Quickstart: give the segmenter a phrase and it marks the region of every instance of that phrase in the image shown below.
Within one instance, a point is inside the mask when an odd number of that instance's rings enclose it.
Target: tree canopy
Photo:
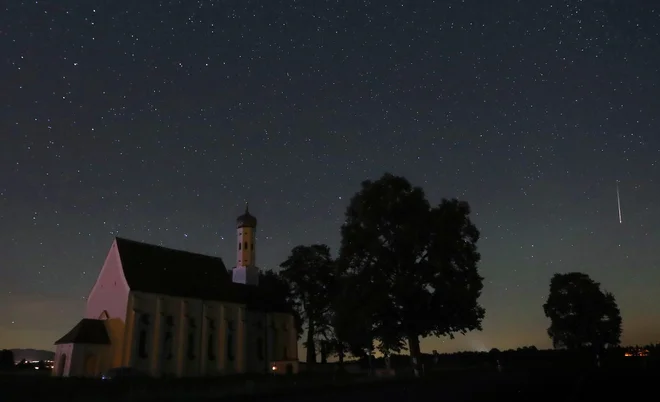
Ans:
[[[312,365],[316,360],[316,350],[315,345],[316,337],[330,331],[330,315],[331,299],[335,282],[335,263],[331,256],[329,246],[322,244],[316,244],[308,246],[298,246],[293,248],[289,256],[281,265],[280,275],[287,282],[291,288],[293,296],[297,301],[302,320],[306,326],[307,338],[305,344],[307,351],[307,363]]]
[[[594,281],[587,274],[576,272],[563,274],[555,274],[550,281],[550,291],[547,301],[543,306],[545,314],[551,321],[548,333],[555,348],[561,348],[576,349],[585,347],[602,348],[608,346],[619,346],[622,329],[622,319],[615,298],[611,293],[602,291],[599,283]]]
[[[379,342],[381,349],[396,351],[404,347],[407,340],[412,357],[419,357],[419,336],[451,336],[480,328],[485,311],[478,303],[482,288],[482,279],[476,267],[481,257],[477,251],[479,232],[470,219],[470,205],[465,201],[443,199],[437,206],[432,207],[421,188],[413,186],[403,177],[386,174],[377,180],[363,182],[361,190],[352,198],[346,212],[346,219],[341,229],[341,245],[339,263],[343,275],[351,279],[355,297],[345,297],[343,311],[357,312],[368,317],[360,319],[364,325],[369,325],[371,338]]]
[[[0,350],[0,369],[6,369],[13,368],[15,363],[14,360],[14,354],[12,350],[6,349],[2,349],[4,350]]]

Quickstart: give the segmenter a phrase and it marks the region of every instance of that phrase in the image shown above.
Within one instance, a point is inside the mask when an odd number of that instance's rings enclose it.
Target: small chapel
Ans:
[[[221,258],[163,247],[121,238],[115,238],[95,283],[88,296],[84,317],[67,333],[57,341],[53,376],[98,377],[110,369],[127,367],[154,377],[210,376],[244,373],[289,373],[298,371],[297,334],[293,314],[284,300],[274,300],[259,284],[259,270],[256,265],[256,236],[257,220],[246,207],[245,212],[236,219],[236,266],[229,272]]]

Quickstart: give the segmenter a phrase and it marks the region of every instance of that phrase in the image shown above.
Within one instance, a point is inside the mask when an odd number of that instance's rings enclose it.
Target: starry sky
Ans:
[[[542,0],[536,1],[244,0],[166,1],[88,0],[4,1],[0,14],[0,347],[48,348],[80,319],[84,304],[115,235],[223,257],[228,267],[234,266],[235,219],[249,200],[251,212],[258,217],[258,265],[275,269],[295,245],[322,242],[337,250],[344,211],[362,181],[393,172],[424,188],[432,204],[451,196],[469,201],[482,234],[480,271],[486,283],[481,301],[487,311],[483,330],[456,339],[424,339],[423,351],[477,350],[526,346],[550,347],[542,308],[552,273],[584,271],[615,294],[623,314],[625,344],[660,342],[660,250],[660,4],[652,0]],[[618,222],[616,182],[620,187],[623,222]]]

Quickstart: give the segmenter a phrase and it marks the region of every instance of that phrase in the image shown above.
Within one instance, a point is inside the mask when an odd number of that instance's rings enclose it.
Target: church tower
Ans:
[[[257,219],[249,213],[248,205],[246,204],[245,213],[237,218],[237,256],[236,265],[232,272],[232,278],[234,283],[241,283],[249,285],[258,285],[259,275],[259,271],[256,265],[256,233]]]

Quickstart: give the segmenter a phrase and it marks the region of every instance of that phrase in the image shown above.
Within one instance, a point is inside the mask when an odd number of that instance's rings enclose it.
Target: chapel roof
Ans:
[[[55,345],[72,343],[79,344],[110,344],[110,341],[105,324],[103,320],[84,318],[66,334],[54,343]]]
[[[253,310],[279,312],[288,312],[291,310],[281,301],[272,299],[269,292],[265,292],[258,286],[247,285],[233,282],[230,274],[221,258],[149,244],[123,238],[115,238],[125,277],[130,290],[186,298],[231,302],[245,304],[247,308]]]

